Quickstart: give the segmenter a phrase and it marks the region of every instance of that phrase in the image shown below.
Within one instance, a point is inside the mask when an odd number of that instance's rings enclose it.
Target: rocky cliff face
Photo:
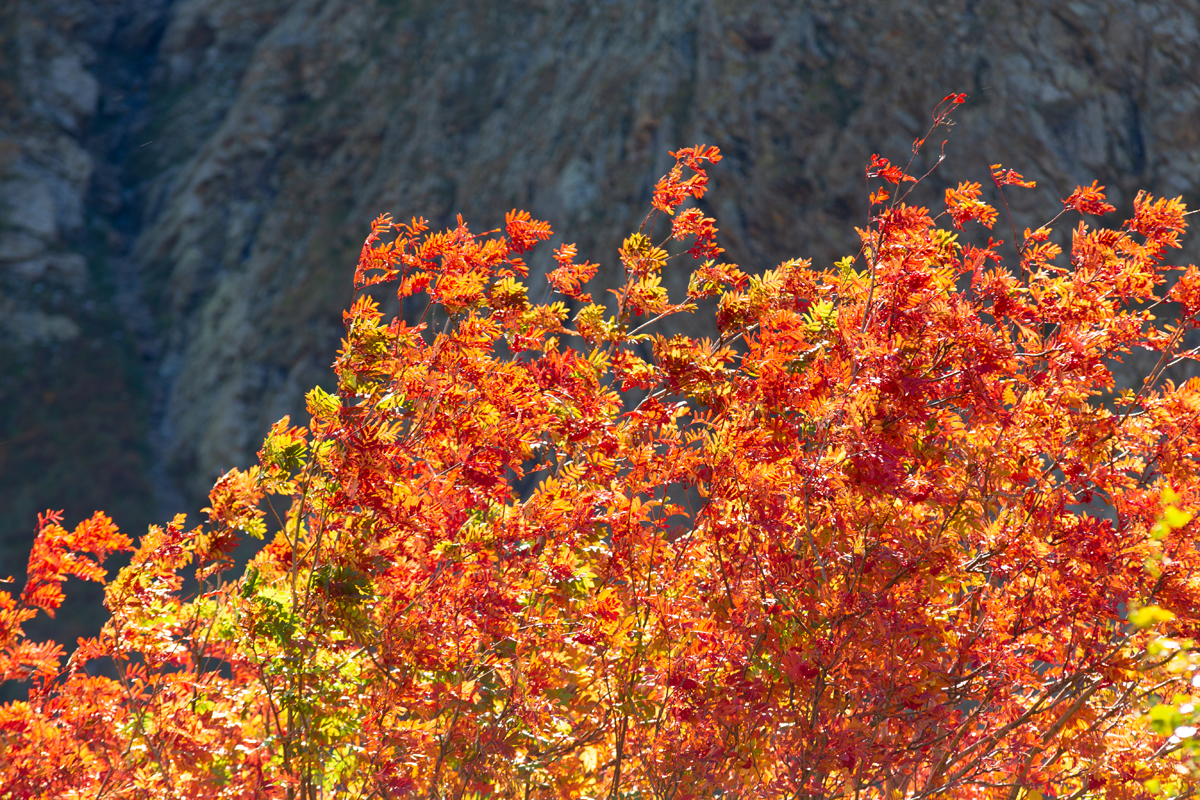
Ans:
[[[5,451],[1,478],[44,505],[62,502],[28,487],[56,487],[62,493],[99,479],[76,466],[38,484],[25,474],[37,448],[11,397],[36,398],[52,369],[38,352],[74,359],[95,389],[71,407],[52,406],[55,420],[95,420],[109,402],[126,438],[88,447],[128,465],[129,495],[196,501],[222,470],[249,461],[268,425],[284,413],[301,414],[303,391],[328,378],[355,255],[372,217],[384,211],[447,223],[459,212],[479,231],[496,225],[510,207],[527,208],[605,268],[600,279],[615,280],[615,246],[644,215],[651,186],[678,145],[715,142],[728,157],[715,169],[710,203],[730,258],[753,272],[798,255],[824,262],[856,249],[853,229],[866,215],[861,169],[872,152],[901,157],[926,127],[932,105],[951,90],[970,94],[925,201],[935,204],[939,188],[957,180],[987,180],[988,163],[1001,162],[1038,181],[1038,189],[1009,196],[1018,228],[1049,218],[1076,184],[1099,180],[1124,212],[1138,188],[1200,201],[1200,4],[1193,0],[1084,2],[959,0],[945,3],[751,0],[481,2],[477,0],[163,0],[158,4],[24,0],[3,13],[0,248],[6,357],[5,431],[32,444]],[[110,370],[97,352],[126,367],[119,386],[100,382]],[[76,6],[71,25],[45,22]],[[1200,236],[1179,258],[1196,262]],[[94,504],[113,508],[113,493]]]
[[[164,21],[165,4],[145,0],[33,2],[0,3],[0,574],[22,574],[38,510],[65,507],[73,519],[102,507],[134,524],[143,524],[157,512],[150,474],[147,385],[142,378],[142,360],[152,354],[135,346],[136,316],[122,287],[135,272],[126,257],[140,227],[133,213],[133,187],[120,170],[132,113],[146,104],[146,71]]]

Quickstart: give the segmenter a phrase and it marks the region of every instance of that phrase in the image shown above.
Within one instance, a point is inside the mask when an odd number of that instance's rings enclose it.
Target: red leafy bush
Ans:
[[[1163,260],[1186,225],[1181,202],[1140,198],[1124,227],[1074,229],[1068,270],[1047,226],[1026,233],[1011,269],[994,241],[976,248],[947,228],[997,219],[977,183],[948,190],[943,214],[907,202],[920,180],[877,155],[866,173],[878,181],[860,253],[826,269],[796,259],[753,278],[719,259],[714,221],[684,204],[703,195],[716,147],[679,150],[676,165],[655,187],[652,212],[673,217],[663,242],[633,232],[619,252],[627,277],[607,308],[582,291],[596,269],[563,245],[550,283],[583,307],[530,301],[521,256],[551,234],[547,225],[513,211],[503,231],[430,233],[424,221],[375,220],[355,274],[355,288],[393,282],[401,298],[428,295],[427,315],[411,326],[362,295],[346,313],[336,393],[308,393],[309,429],[278,422],[262,447],[259,466],[227,475],[214,487],[207,526],[152,528],[107,590],[108,625],[65,663],[21,635],[34,607],[53,609],[63,575],[101,578],[97,559],[128,544],[102,516],[68,533],[44,519],[21,601],[0,594],[4,676],[32,678],[29,701],[0,706],[0,782],[7,797],[392,797],[897,798],[1138,797],[1175,774],[1180,736],[1147,727],[1145,709],[1186,689],[1191,674],[1147,650],[1160,634],[1194,638],[1200,618],[1200,562],[1187,509],[1199,501],[1200,381],[1162,382],[1195,318],[1195,267],[1174,290],[1189,316],[1159,328],[1152,324],[1170,269]],[[653,335],[650,323],[717,297],[716,339]],[[698,266],[685,299],[672,301],[661,283],[673,239],[689,241]],[[283,513],[278,531],[237,579],[228,578],[229,552],[243,534],[265,535],[264,502]],[[1146,347],[1162,356],[1140,390],[1116,388],[1112,363]],[[1077,189],[1064,206],[1087,214],[1111,211],[1098,187]],[[202,590],[182,598],[182,569],[195,567]],[[1029,183],[995,165],[996,188]],[[935,129],[962,96],[938,106]],[[115,678],[88,668],[103,659]]]

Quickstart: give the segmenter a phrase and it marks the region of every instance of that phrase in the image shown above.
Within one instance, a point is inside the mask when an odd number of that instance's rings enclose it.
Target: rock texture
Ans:
[[[133,269],[119,266],[135,239],[130,186],[123,183],[118,163],[131,109],[145,104],[144,61],[153,54],[166,5],[144,0],[31,2],[16,0],[0,5],[0,500],[0,574],[22,573],[38,511],[63,508],[75,519],[99,507],[135,524],[143,524],[156,514],[148,447],[148,397],[127,309],[123,311],[118,276]]]
[[[752,272],[797,255],[825,262],[855,249],[854,227],[866,214],[861,170],[873,151],[900,158],[926,128],[932,106],[951,90],[970,94],[923,201],[936,204],[941,187],[959,180],[987,180],[988,163],[1001,162],[1038,181],[1038,189],[1009,196],[1018,229],[1052,216],[1075,184],[1100,180],[1122,212],[1139,188],[1200,201],[1200,3],[1190,0],[876,2],[761,0],[588,0],[442,0],[162,0],[160,5],[111,2],[77,15],[118,19],[105,35],[86,25],[51,30],[51,1],[21,0],[5,22],[7,109],[0,142],[4,327],[18,347],[84,348],[84,298],[99,274],[113,286],[104,301],[124,328],[141,383],[131,396],[146,409],[144,476],[164,498],[177,486],[193,507],[220,471],[249,461],[268,425],[284,413],[301,413],[303,391],[328,377],[355,254],[371,218],[382,211],[447,223],[460,212],[479,230],[495,226],[510,207],[528,208],[614,276],[616,245],[645,213],[651,185],[668,164],[667,150],[695,142],[717,143],[728,158],[715,170],[710,203],[731,258]],[[26,287],[40,285],[64,298],[48,305]],[[90,219],[96,255],[81,245]],[[1196,262],[1200,237],[1179,258]]]

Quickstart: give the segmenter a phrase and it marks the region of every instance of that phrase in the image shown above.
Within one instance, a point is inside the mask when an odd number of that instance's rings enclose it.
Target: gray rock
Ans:
[[[52,185],[52,180],[30,174],[27,170],[13,169],[0,184],[0,222],[17,231],[32,235],[45,241],[55,241],[60,233],[55,194]]]
[[[25,308],[0,294],[0,327],[6,338],[20,346],[41,345],[68,342],[80,335],[79,325],[66,315],[45,313],[40,310]]]
[[[78,132],[83,124],[92,117],[96,110],[99,96],[99,81],[85,69],[78,54],[70,53],[54,58],[46,67],[46,73],[43,83],[43,90],[49,103],[55,110],[55,118],[69,131]]]
[[[45,243],[40,239],[26,232],[18,230],[0,231],[0,262],[9,262],[27,259],[44,251]]]
[[[88,272],[86,259],[80,253],[55,253],[41,255],[34,258],[9,264],[0,268],[10,275],[27,284],[33,284],[45,280],[64,287],[77,295],[82,294],[88,281]]]

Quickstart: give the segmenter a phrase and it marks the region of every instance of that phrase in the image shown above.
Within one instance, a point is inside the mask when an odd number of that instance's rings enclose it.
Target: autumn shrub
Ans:
[[[915,203],[928,190],[914,170],[924,138],[905,167],[875,155],[866,171],[871,210],[858,253],[826,266],[795,259],[755,277],[722,260],[714,223],[700,206],[716,147],[686,147],[654,190],[651,213],[619,250],[626,280],[605,299],[584,291],[597,268],[563,244],[547,279],[562,300],[531,302],[524,254],[550,236],[549,226],[517,211],[487,234],[377,218],[359,259],[334,391],[308,393],[309,428],[274,425],[253,468],[228,472],[213,488],[207,524],[190,528],[181,517],[131,543],[100,513],[69,532],[53,513],[42,516],[23,594],[0,594],[0,673],[29,683],[29,701],[0,705],[0,778],[4,797],[437,798],[1132,798],[1187,790],[1188,713],[1200,613],[1200,562],[1189,512],[1199,501],[1200,380],[1177,385],[1163,377],[1200,312],[1200,271],[1166,263],[1186,224],[1182,202],[1139,195],[1125,224],[1104,228],[1093,217],[1113,212],[1099,186],[1076,188],[1050,223],[1008,241],[966,241],[998,222],[978,183],[958,184],[930,209]],[[21,626],[39,610],[54,613],[66,575],[103,581],[103,556],[132,547],[132,561],[106,586],[107,625],[70,655],[24,638]],[[655,322],[716,300],[715,339],[655,333]],[[1141,349],[1158,355],[1143,386],[1117,387],[1111,367]],[[421,319],[387,317],[365,289],[388,286],[409,306],[427,300]],[[244,536],[265,536],[277,530],[236,578],[229,554]],[[661,275],[695,259],[686,298],[668,298]],[[989,177],[1001,195],[1032,184],[997,164]],[[1080,214],[1065,256],[1049,225]],[[952,94],[935,112],[932,133],[964,97]],[[184,596],[185,569],[201,588]]]

